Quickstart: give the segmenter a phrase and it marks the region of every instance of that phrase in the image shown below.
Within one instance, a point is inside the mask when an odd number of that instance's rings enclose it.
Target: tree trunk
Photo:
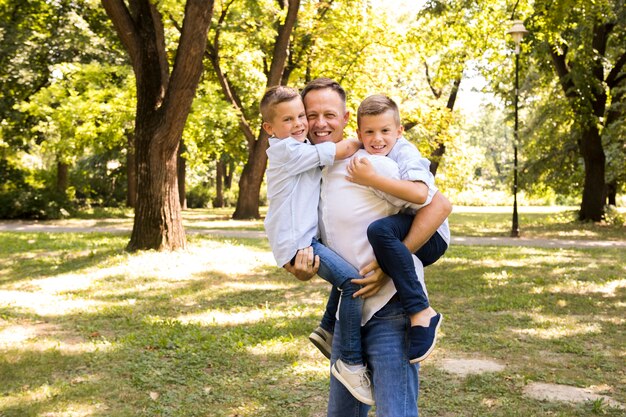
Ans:
[[[602,220],[604,212],[605,192],[605,156],[602,145],[600,133],[597,126],[588,123],[584,130],[579,144],[585,167],[585,175],[583,192],[581,206],[579,213],[579,220],[584,221],[593,221],[598,222]]]
[[[137,201],[133,229],[127,249],[132,251],[145,249],[174,250],[187,247],[182,221],[178,189],[177,160],[179,143],[202,70],[202,59],[206,46],[208,29],[212,16],[214,0],[187,0],[181,34],[172,72],[170,75],[162,17],[151,0],[129,0],[129,8],[123,0],[102,0],[103,5],[129,55],[136,79],[137,103],[135,122],[135,135],[137,166]]]
[[[429,159],[431,160],[430,170],[434,177],[436,175],[439,164],[445,153],[446,148],[444,143],[439,143],[437,148],[432,152]],[[450,112],[452,112],[457,98],[461,80],[460,76],[459,78],[455,79],[447,102],[446,107]]]
[[[182,155],[186,149],[182,139],[179,144],[179,149],[177,155],[177,169],[178,189],[180,206],[182,210],[187,210],[186,189],[186,159]]]
[[[57,162],[57,175],[56,188],[57,192],[65,196],[66,195],[69,182],[68,183],[69,173],[69,168],[68,164],[61,162]]]
[[[616,202],[617,186],[617,182],[618,181],[614,180],[607,184],[607,193],[606,191],[607,203],[608,205],[617,206]]]
[[[441,160],[445,152],[445,146],[443,143],[439,143],[437,148],[432,152],[429,159],[430,159],[431,163],[430,167],[430,171],[435,177]]]
[[[224,172],[225,166],[223,161],[223,157],[220,156],[216,161],[216,197],[212,203],[213,207],[218,208],[224,207],[223,185],[224,181]]]
[[[233,161],[232,161],[229,157],[228,160],[224,162],[224,189],[229,191],[232,187],[233,174],[235,170],[235,165]]]
[[[268,147],[268,136],[262,132],[249,156],[248,161],[245,165],[239,183],[239,195],[237,200],[236,209],[233,215],[233,219],[256,219],[260,218],[259,208],[260,188],[262,183],[267,162],[267,156],[266,151]]]
[[[248,148],[248,158],[239,181],[239,193],[236,208],[233,214],[233,219],[241,219],[260,218],[259,209],[260,189],[263,179],[267,162],[266,150],[268,146],[268,137],[260,128],[260,133],[256,135],[245,115],[241,100],[236,90],[221,66],[220,59],[219,26],[225,21],[228,6],[222,10],[213,44],[208,47],[207,52],[225,97],[239,112],[239,124],[247,142]],[[278,25],[271,61],[267,75],[267,87],[277,85],[281,82],[284,71],[289,49],[290,37],[297,18],[300,0],[289,0],[285,2],[280,2],[281,8],[287,4],[288,10],[284,21]]]
[[[130,131],[127,135],[127,140],[128,144],[126,160],[127,178],[127,207],[135,208],[137,199],[137,167],[134,137],[134,133]]]

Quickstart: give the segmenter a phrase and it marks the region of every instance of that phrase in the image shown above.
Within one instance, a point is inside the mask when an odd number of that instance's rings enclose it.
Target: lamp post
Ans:
[[[518,111],[519,79],[519,64],[520,44],[522,39],[528,32],[525,28],[522,21],[518,20],[512,21],[512,26],[506,33],[510,34],[515,42],[516,46],[515,53],[515,83],[514,106],[514,176],[513,193],[514,199],[512,223],[511,237],[519,237],[520,235],[518,218],[517,201],[518,175]]]

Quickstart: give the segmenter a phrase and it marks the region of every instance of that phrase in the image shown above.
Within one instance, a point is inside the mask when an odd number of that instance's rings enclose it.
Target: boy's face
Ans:
[[[391,150],[403,132],[403,126],[396,123],[393,111],[390,110],[378,115],[368,115],[362,116],[359,122],[359,127],[357,131],[359,139],[363,144],[364,148],[369,154],[386,156]]]
[[[275,106],[273,110],[273,116],[271,120],[263,123],[263,127],[268,134],[279,139],[284,139],[288,137],[292,137],[298,141],[302,142],[306,139],[308,131],[308,124],[303,103],[301,99],[298,97],[292,100],[280,103]]]

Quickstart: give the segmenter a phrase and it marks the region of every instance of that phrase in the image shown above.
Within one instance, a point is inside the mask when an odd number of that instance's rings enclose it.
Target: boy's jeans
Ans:
[[[320,264],[318,275],[333,285],[333,288],[339,288],[341,292],[337,291],[336,300],[337,305],[341,295],[341,308],[339,312],[339,319],[344,324],[339,335],[342,348],[340,358],[347,364],[364,364],[362,353],[361,342],[361,323],[363,303],[363,298],[353,298],[353,294],[360,289],[360,285],[354,284],[350,280],[360,277],[356,269],[333,251],[320,243],[317,239],[313,239],[311,245],[315,255],[320,256]],[[338,307],[334,307],[333,321]]]
[[[401,242],[408,232],[414,219],[413,215],[398,213],[398,214],[380,219],[372,223],[368,228],[368,238],[370,229],[378,229],[373,231],[380,235],[384,235],[385,239],[393,239],[400,243],[402,247],[397,250],[408,253],[405,246]],[[444,254],[448,247],[445,241],[439,233],[435,233],[424,246],[415,253],[425,267],[434,263]],[[319,326],[332,333],[335,325],[335,314],[339,301],[339,292],[333,287],[330,292],[326,307],[326,310]],[[417,279],[408,286],[406,286],[408,279],[402,275],[398,275],[401,279],[393,281],[400,297],[411,297],[411,291],[415,291],[416,285],[423,294],[423,290]],[[399,266],[392,262],[389,269],[395,270],[394,274],[400,273],[395,269]],[[413,276],[415,276],[414,264],[411,257],[410,262]],[[376,248],[372,242],[372,244],[376,254]],[[395,260],[395,254],[390,260]],[[391,235],[385,231],[392,231]],[[405,259],[405,263],[410,261]],[[405,310],[410,313],[409,309]]]
[[[397,301],[390,301],[366,323],[362,330],[363,337],[362,341],[365,361],[372,372],[372,380],[378,416],[409,417],[418,417],[418,408],[417,404],[419,387],[418,376],[419,364],[410,365],[407,353],[408,346],[407,337],[407,331],[410,324],[408,318],[404,313],[402,305]],[[344,386],[331,375],[328,409],[327,417],[366,417],[370,407],[356,400]],[[341,349],[340,342],[333,340],[331,364],[335,362]],[[341,330],[341,319],[336,324],[337,329]]]

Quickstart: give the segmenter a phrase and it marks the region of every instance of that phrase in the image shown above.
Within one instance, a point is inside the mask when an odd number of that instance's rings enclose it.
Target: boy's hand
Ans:
[[[364,278],[350,280],[356,284],[364,287],[355,293],[352,297],[357,297],[368,298],[377,294],[390,278],[384,274],[378,265],[377,261],[374,260],[358,272],[364,276],[370,273],[370,275]]]
[[[309,247],[299,250],[296,255],[294,265],[288,263],[282,266],[299,280],[304,281],[309,281],[317,272],[320,265],[320,260],[319,256],[313,256],[313,249],[310,245]]]
[[[350,161],[347,168],[348,175],[346,178],[347,180],[361,185],[370,186],[374,183],[375,178],[377,174],[369,159],[363,158],[354,157]]]

